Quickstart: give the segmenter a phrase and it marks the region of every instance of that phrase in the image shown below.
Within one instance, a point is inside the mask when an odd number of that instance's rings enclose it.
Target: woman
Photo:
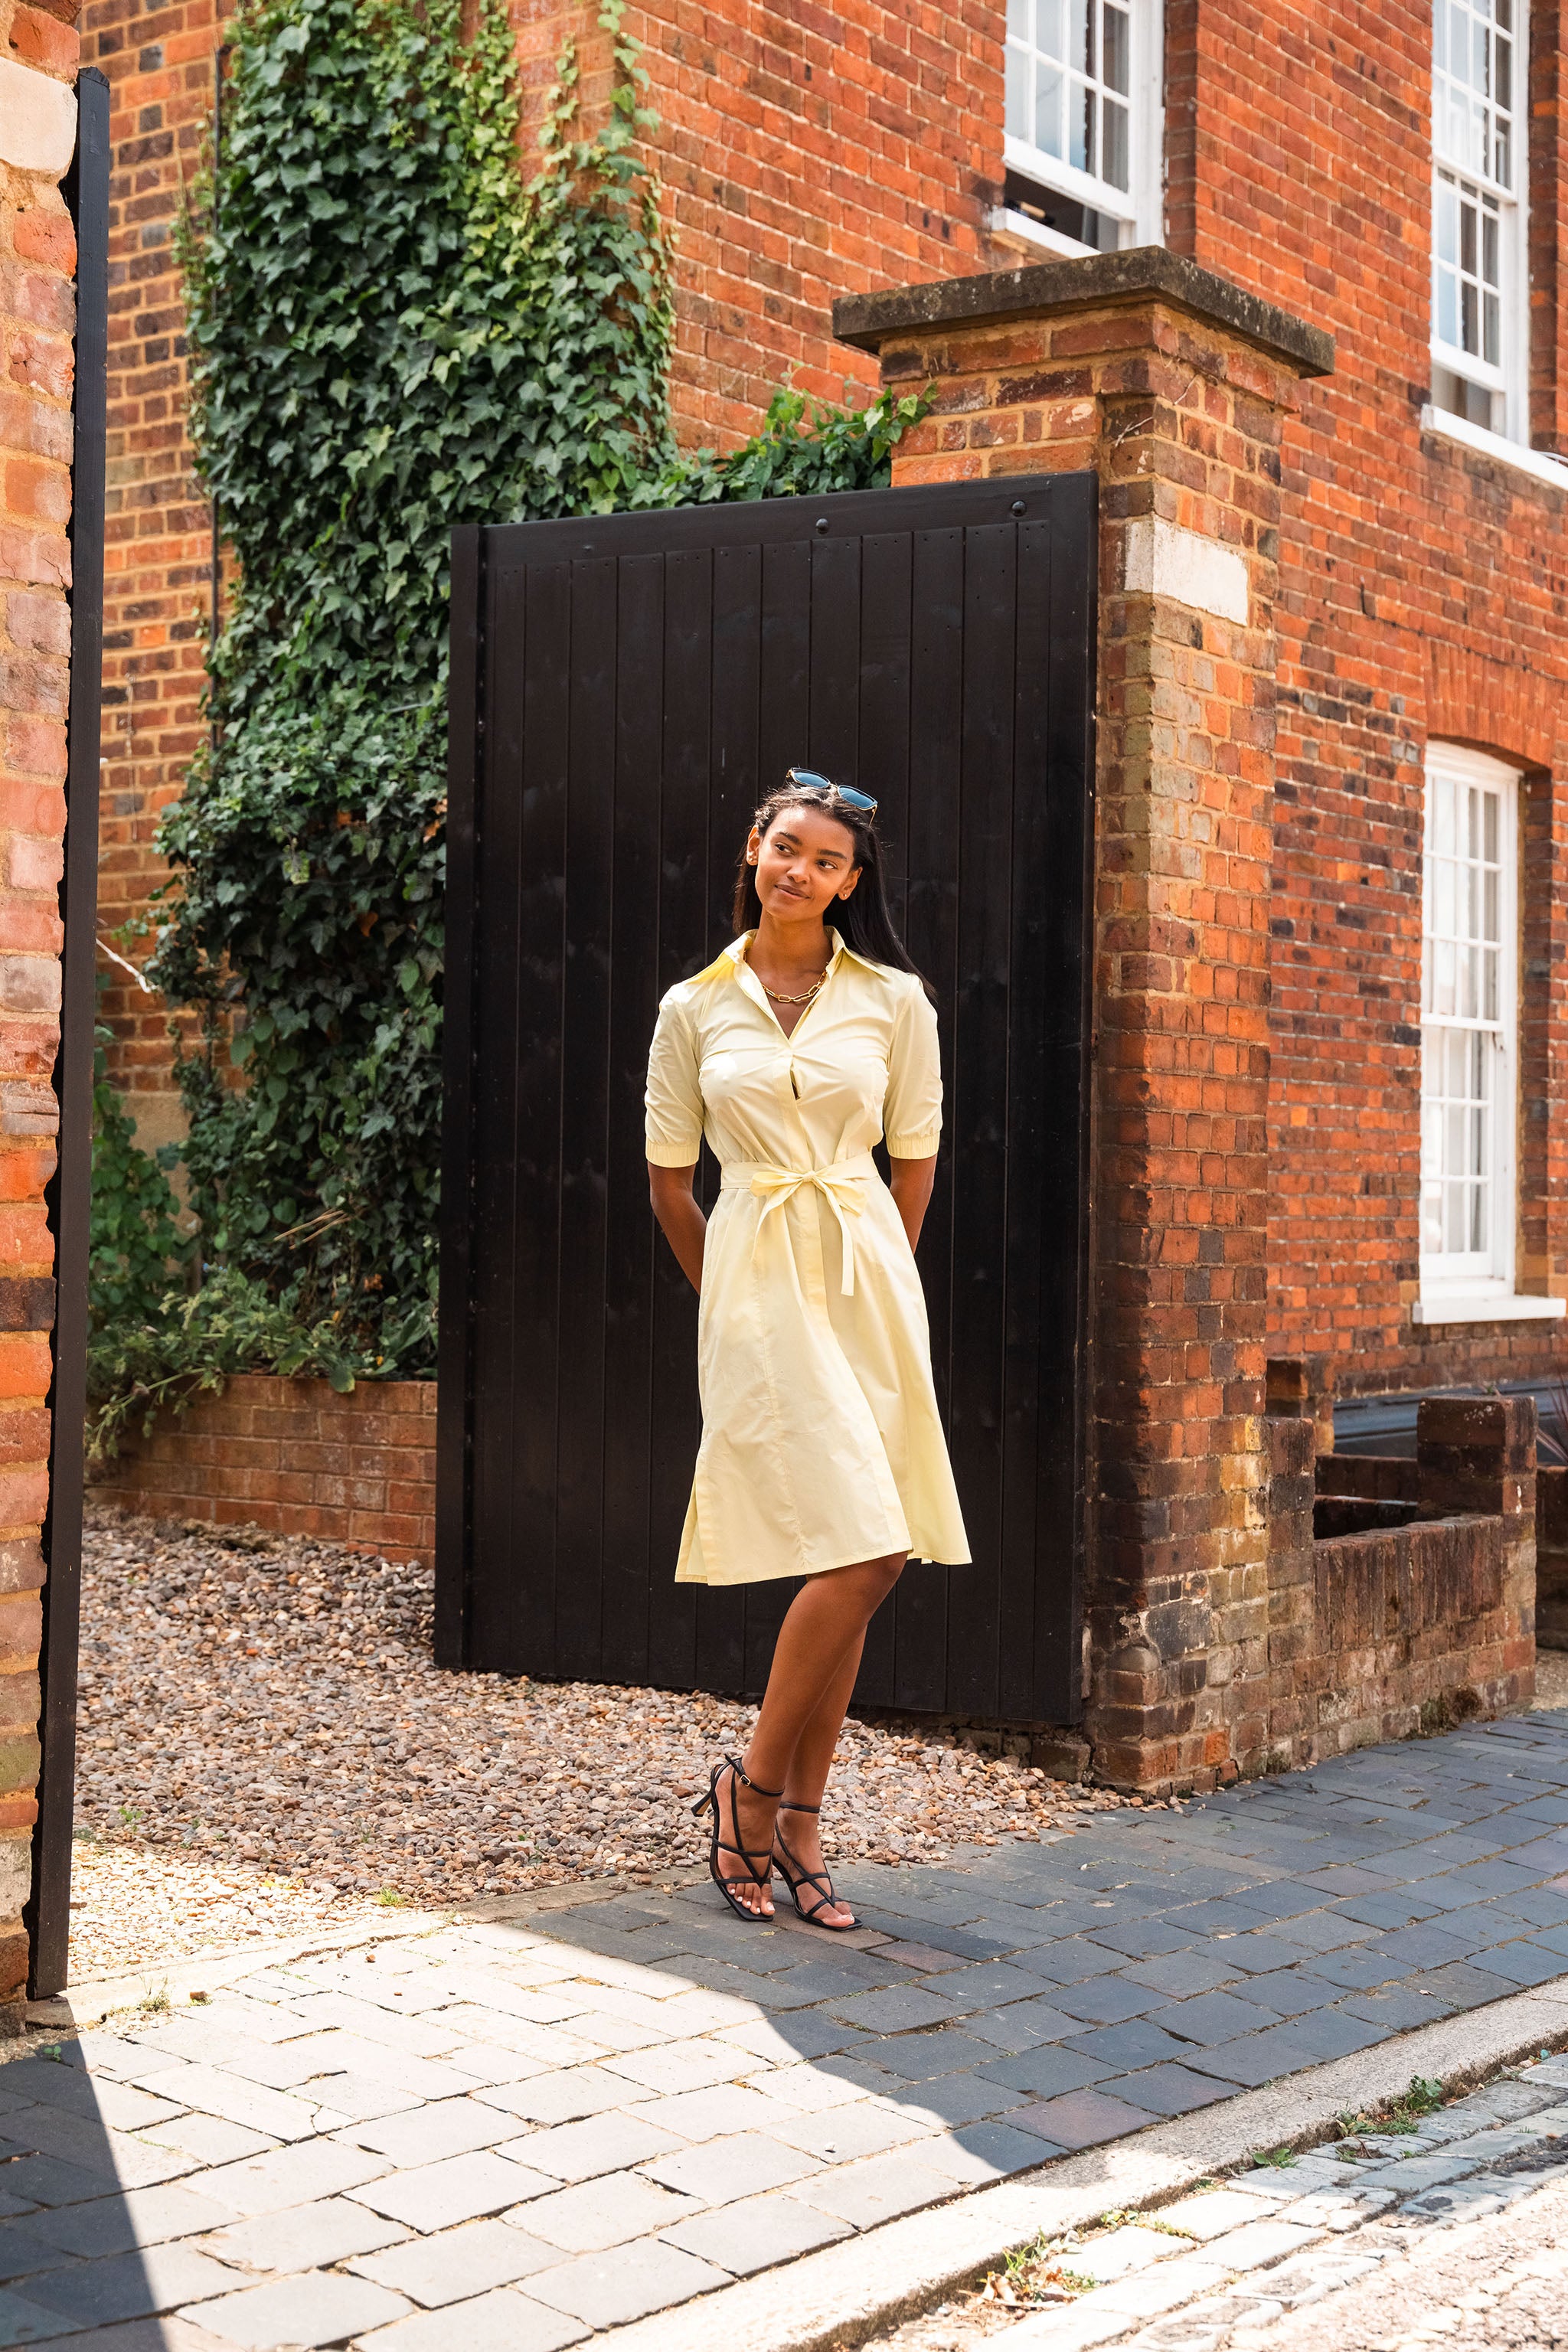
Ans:
[[[710,1874],[731,1907],[745,1918],[772,1917],[772,1873],[780,1871],[802,1917],[842,1932],[857,1923],[832,1890],[816,1820],[871,1618],[911,1556],[960,1564],[970,1558],[933,1392],[924,1300],[912,1255],[933,1184],[942,1097],[935,1013],[889,917],[871,799],[797,769],[758,812],[740,862],[733,909],[737,939],[710,966],[665,996],[648,1062],[647,1150],[654,1213],[701,1300],[699,1341],[703,1432],[676,1580],[721,1586],[804,1575],[780,1631],[762,1710],[743,1759],[724,1759],[695,1811],[711,1811]],[[722,1190],[710,1223],[692,1195],[703,1133],[723,1166]],[[893,1177],[883,1186],[869,1149],[885,1132]]]

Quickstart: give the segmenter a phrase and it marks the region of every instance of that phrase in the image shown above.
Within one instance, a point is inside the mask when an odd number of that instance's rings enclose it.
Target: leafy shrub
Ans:
[[[190,1257],[191,1243],[179,1230],[179,1202],[167,1177],[179,1154],[172,1145],[151,1154],[135,1142],[136,1125],[107,1076],[106,1050],[113,1033],[101,1026],[95,1031],[92,1158],[92,1212],[89,1265],[89,1303],[91,1326],[132,1325],[158,1317],[175,1268]]]

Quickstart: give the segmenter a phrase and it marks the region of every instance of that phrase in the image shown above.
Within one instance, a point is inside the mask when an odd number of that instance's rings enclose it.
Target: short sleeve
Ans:
[[[889,1055],[889,1079],[883,1110],[886,1145],[890,1156],[910,1160],[930,1158],[937,1152],[940,1139],[942,1093],[936,1013],[919,981],[911,979],[897,1015]]]
[[[650,1050],[646,1093],[646,1157],[648,1162],[661,1167],[690,1167],[698,1161],[702,1137],[703,1113],[695,1044],[688,1012],[672,994],[662,1003]]]

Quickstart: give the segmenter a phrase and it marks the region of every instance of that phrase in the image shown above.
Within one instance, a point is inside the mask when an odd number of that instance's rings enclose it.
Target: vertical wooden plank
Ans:
[[[1068,1237],[1042,1223],[1042,1181],[1048,1130],[1072,1111],[1047,1091],[1045,1041],[1051,1016],[1049,988],[1054,941],[1062,928],[1063,898],[1073,895],[1074,878],[1055,874],[1048,860],[1050,797],[1055,782],[1047,762],[1050,652],[1050,526],[1044,520],[1017,525],[1016,580],[1009,610],[996,613],[993,625],[1013,641],[1014,732],[1007,791],[1011,840],[1010,966],[1002,1509],[1000,1532],[998,1706],[1004,1716],[1026,1718],[1032,1714],[1038,1580],[1050,1538],[1037,1520],[1041,1413],[1041,1288],[1043,1258]]]
[[[811,762],[810,658],[810,545],[802,540],[765,542],[763,548],[763,599],[759,751],[759,799],[779,788],[790,766]]]
[[[466,1664],[471,1542],[470,1444],[474,1408],[472,1356],[474,1100],[478,797],[482,651],[483,533],[469,525],[453,532],[448,710],[447,864],[443,1023],[442,1209],[439,1294],[434,1649],[437,1665],[451,1670]]]
[[[470,1517],[464,1663],[492,1671],[521,1671],[511,1603],[516,1573],[512,1479],[516,1356],[514,1318],[520,1215],[516,1154],[523,802],[524,683],[530,653],[524,570],[487,563],[481,619],[486,661],[478,719],[482,722],[476,796],[483,857],[474,856],[471,1129],[473,1156],[468,1349],[473,1401],[469,1438]]]
[[[658,1006],[659,826],[662,734],[649,720],[660,707],[663,688],[663,558],[626,556],[617,566],[614,857],[610,976],[611,1011],[606,1279],[603,1612],[605,1671],[616,1681],[641,1682],[649,1673],[649,1615],[668,1601],[668,1567],[655,1574],[649,1555],[655,1251],[668,1255],[648,1210],[643,1106],[647,1057]]]
[[[616,563],[606,557],[571,566],[571,655],[562,1014],[558,1407],[562,1434],[556,1469],[555,1671],[579,1680],[603,1675],[602,1600],[610,1020],[616,755]]]
[[[1015,585],[1015,528],[1009,523],[973,528],[966,532],[958,993],[952,1070],[958,1191],[953,1283],[952,1446],[975,1564],[964,1571],[963,1605],[949,1612],[948,1703],[959,1711],[994,1714],[998,1698],[1004,1339],[1005,1336],[1011,845],[1008,808],[1011,763],[1013,655],[1011,629],[996,623],[1011,612]]]
[[[1061,1238],[1043,1262],[1040,1313],[1041,1442],[1038,1459],[1040,1550],[1032,1712],[1042,1720],[1077,1722],[1082,1710],[1080,1662],[1085,1530],[1085,1461],[1088,1389],[1089,1087],[1097,583],[1098,481],[1088,474],[1065,477],[1053,487],[1050,507],[1048,722],[1044,759],[1049,779],[1046,860],[1060,880],[1060,912],[1045,983],[1050,1016],[1045,1041],[1045,1083],[1062,1111],[1048,1128],[1040,1192],[1042,1226]]]
[[[862,541],[858,580],[858,760],[852,775],[845,775],[879,802],[878,829],[886,851],[884,879],[895,922],[901,926],[905,909],[908,847],[911,548],[908,533],[870,535]],[[897,1623],[903,1585],[869,1626],[857,1694],[862,1704],[895,1705]],[[929,1578],[930,1571],[917,1569],[910,1575]]]
[[[565,970],[563,914],[567,890],[567,825],[573,642],[570,569],[564,564],[530,567],[525,592],[529,656],[523,684],[522,826],[519,883],[521,945],[518,982],[518,1076],[513,1147],[517,1186],[517,1240],[513,1291],[512,1558],[510,1563],[511,1648],[516,1671],[557,1673],[556,1576],[561,1313],[561,1202]]]
[[[912,539],[906,531],[868,536],[863,543],[860,579],[858,782],[879,802],[878,830],[885,847],[885,878],[896,921],[902,929],[906,922],[910,805]]]
[[[712,561],[710,549],[700,546],[671,553],[665,560],[659,929],[660,989],[698,971],[707,961],[710,936],[708,814],[710,770]],[[701,1425],[697,1388],[697,1297],[663,1242],[655,1252],[655,1343],[652,1409],[652,1507],[650,1538],[649,1673],[657,1683],[679,1687],[699,1681],[697,1595],[672,1584]]]
[[[860,751],[859,697],[861,600],[860,593],[861,542],[858,535],[818,538],[810,542],[809,763],[838,782],[858,783]]]
[[[927,1297],[937,1396],[945,1419],[951,1422],[954,1171],[963,1158],[955,1141],[953,1066],[961,870],[960,803],[963,730],[963,532],[956,528],[910,530],[910,637],[908,741],[906,945],[936,992],[945,1091],[943,1139],[933,1194],[917,1255]],[[906,1570],[896,1598],[894,1688],[898,1706],[934,1712],[948,1706],[946,1662],[950,1585],[955,1579],[960,1606],[967,1606],[969,1570],[915,1564]]]
[[[713,953],[732,936],[731,906],[735,866],[761,794],[759,771],[763,618],[763,550],[753,543],[716,547],[713,556],[711,727],[709,813],[709,861]],[[752,1664],[757,1639],[753,1622],[767,1619],[765,1601],[756,1590],[742,1588],[702,1594],[698,1602],[699,1671],[717,1688],[737,1692],[755,1685]]]

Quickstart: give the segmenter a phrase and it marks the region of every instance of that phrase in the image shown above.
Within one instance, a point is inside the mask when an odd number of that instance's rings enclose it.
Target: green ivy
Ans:
[[[668,415],[669,282],[655,183],[638,155],[645,76],[614,0],[600,14],[614,64],[604,126],[580,128],[575,57],[568,50],[548,104],[537,174],[521,175],[515,61],[505,0],[481,0],[465,39],[460,0],[258,0],[233,20],[221,150],[195,194],[184,236],[195,446],[233,556],[237,585],[211,666],[212,740],[163,822],[160,842],[174,869],[149,975],[172,1001],[198,1012],[202,1045],[177,1065],[190,1133],[183,1152],[207,1274],[225,1269],[224,1339],[290,1360],[289,1332],[309,1334],[308,1360],[391,1376],[433,1368],[438,1150],[447,550],[452,525],[864,487],[887,480],[891,446],[926,404],[920,397],[832,410],[781,392],[755,440],[726,457],[678,451]],[[184,1306],[168,1319],[175,1352],[205,1311]],[[284,1317],[237,1317],[235,1283]],[[126,1358],[121,1388],[165,1377]]]
[[[100,1025],[95,1030],[92,1157],[92,1210],[89,1265],[89,1314],[94,1328],[138,1324],[157,1318],[175,1270],[191,1255],[191,1243],[179,1230],[179,1202],[167,1177],[179,1154],[172,1145],[151,1154],[136,1142],[136,1123],[107,1076],[106,1052],[113,1032]]]

